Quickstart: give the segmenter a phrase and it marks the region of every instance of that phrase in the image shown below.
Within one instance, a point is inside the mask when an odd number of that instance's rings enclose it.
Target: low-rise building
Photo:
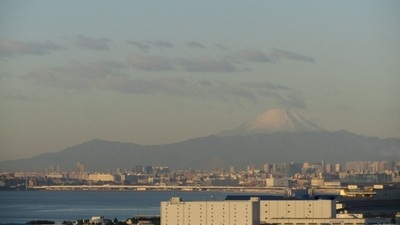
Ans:
[[[287,177],[278,178],[274,177],[270,177],[272,178],[266,178],[266,187],[287,187],[289,186],[289,182]]]
[[[95,181],[108,181],[113,182],[114,180],[114,176],[112,174],[108,173],[92,173],[94,174],[89,174],[88,179],[88,180]]]

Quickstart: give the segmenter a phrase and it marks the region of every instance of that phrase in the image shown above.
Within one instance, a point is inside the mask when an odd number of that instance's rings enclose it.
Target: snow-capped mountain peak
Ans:
[[[324,129],[308,121],[301,116],[297,113],[289,110],[288,109],[276,108],[267,111],[259,115],[254,119],[247,122],[232,130],[220,132],[219,135],[225,136],[238,135],[246,135],[258,133],[263,133],[288,132],[313,131],[323,131]]]

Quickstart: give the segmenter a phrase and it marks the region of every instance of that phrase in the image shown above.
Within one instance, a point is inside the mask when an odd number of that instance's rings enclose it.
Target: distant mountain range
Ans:
[[[42,154],[28,159],[10,160],[0,162],[0,171],[17,171],[21,170],[42,171],[50,165],[60,165],[62,170],[75,170],[76,161],[83,163],[89,171],[109,171],[117,168],[130,169],[137,165],[151,165],[168,166],[173,169],[185,169],[189,168],[198,169],[226,168],[230,166],[243,167],[250,165],[261,165],[265,163],[294,162],[320,162],[323,158],[326,162],[367,161],[379,161],[384,160],[395,161],[400,160],[400,138],[382,139],[374,137],[367,137],[354,134],[343,130],[335,132],[329,132],[306,120],[296,113],[285,109],[274,109],[264,113],[252,120],[230,131],[224,131],[214,135],[196,138],[172,144],[154,145],[140,145],[132,143],[122,143],[95,139],[63,150],[59,152]]]

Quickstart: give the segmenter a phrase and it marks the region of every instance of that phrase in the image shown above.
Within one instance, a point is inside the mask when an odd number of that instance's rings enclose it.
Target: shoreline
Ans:
[[[33,219],[24,223],[6,222],[0,222],[0,225],[75,225],[79,224],[84,225],[90,225],[90,219],[76,219],[72,221],[68,220],[58,221],[43,219]],[[105,218],[109,225],[119,225],[128,224],[126,223],[129,219],[130,220],[134,222],[139,220],[142,221],[157,221],[159,222],[161,218],[161,215],[145,215],[141,216],[131,217],[124,219],[126,220],[119,220],[115,223],[115,218]],[[82,223],[78,223],[79,220]]]

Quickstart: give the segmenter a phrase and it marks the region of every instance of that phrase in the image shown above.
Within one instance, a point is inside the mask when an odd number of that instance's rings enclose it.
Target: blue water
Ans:
[[[160,215],[160,201],[166,201],[173,197],[181,197],[185,200],[205,200],[209,199],[222,200],[230,193],[216,192],[146,192],[124,191],[0,191],[0,224],[8,223],[23,224],[31,220],[50,220],[60,224],[64,221],[74,221],[78,219],[89,219],[93,216],[104,216],[108,219],[112,219],[124,220],[133,216],[148,215]]]

